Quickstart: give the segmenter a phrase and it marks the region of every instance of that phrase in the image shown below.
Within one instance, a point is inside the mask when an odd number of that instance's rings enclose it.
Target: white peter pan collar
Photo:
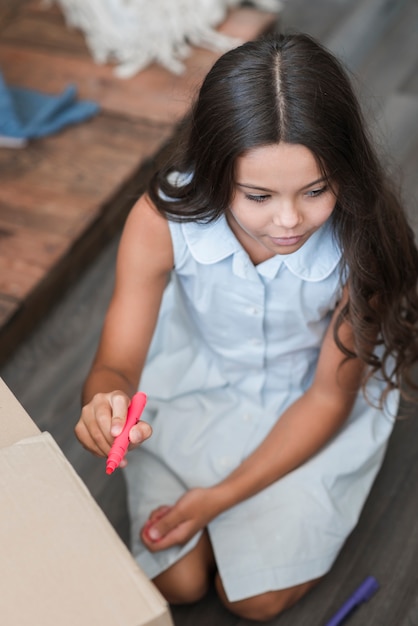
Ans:
[[[274,278],[282,265],[286,266],[294,275],[303,280],[314,282],[322,280],[331,274],[340,261],[342,254],[341,250],[332,232],[330,219],[319,230],[314,233],[300,249],[290,255],[277,255],[257,266],[258,273],[267,278]],[[182,224],[182,230],[191,253],[194,259],[201,264],[213,264],[238,253],[240,257],[246,253],[228,225],[225,216],[221,216],[218,220],[207,224],[188,222]]]

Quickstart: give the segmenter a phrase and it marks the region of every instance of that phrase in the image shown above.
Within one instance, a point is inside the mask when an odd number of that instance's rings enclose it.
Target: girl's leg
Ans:
[[[176,563],[153,579],[154,583],[168,602],[171,604],[180,604],[196,602],[202,598],[208,591],[215,568],[215,561],[207,530],[202,535],[196,547]]]
[[[217,591],[220,598],[225,607],[235,614],[242,618],[258,621],[269,621],[283,611],[291,607],[299,600],[313,587],[322,579],[320,578],[289,588],[277,591],[268,592],[242,600],[234,602],[229,601],[224,590],[220,577],[217,575],[215,581]]]

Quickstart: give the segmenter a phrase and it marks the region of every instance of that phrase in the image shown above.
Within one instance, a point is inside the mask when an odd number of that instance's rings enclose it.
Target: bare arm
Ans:
[[[91,369],[83,389],[83,410],[76,428],[76,434],[84,446],[94,453],[103,456],[107,454],[114,437],[122,429],[129,400],[137,388],[156,323],[163,292],[173,265],[173,253],[171,239],[167,222],[144,195],[133,208],[126,222],[119,248],[116,270],[115,288],[106,316],[98,349]],[[131,430],[131,439],[138,442],[150,435],[150,427],[142,422]]]

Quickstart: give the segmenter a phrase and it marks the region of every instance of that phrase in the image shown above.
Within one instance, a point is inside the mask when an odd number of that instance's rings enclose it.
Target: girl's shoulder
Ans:
[[[166,218],[162,216],[146,194],[143,194],[132,208],[125,223],[119,250],[121,255],[127,258],[134,265],[144,262],[144,267],[162,272],[169,272],[173,266],[173,249],[169,226]]]

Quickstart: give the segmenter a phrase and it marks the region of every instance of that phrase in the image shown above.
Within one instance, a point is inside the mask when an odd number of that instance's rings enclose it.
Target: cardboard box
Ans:
[[[0,378],[0,622],[8,626],[173,626],[167,604],[155,587],[139,568],[129,552],[53,439],[47,432],[42,434]]]

